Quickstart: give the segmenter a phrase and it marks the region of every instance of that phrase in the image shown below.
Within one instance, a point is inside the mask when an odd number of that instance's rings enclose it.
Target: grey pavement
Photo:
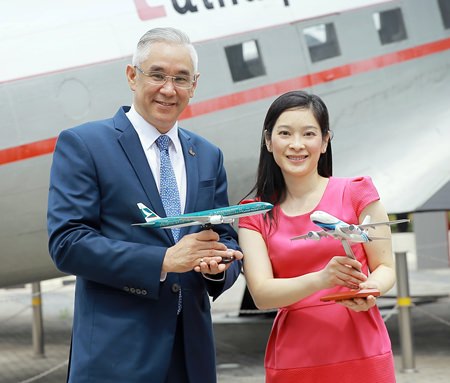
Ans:
[[[28,287],[0,291],[0,383],[56,383],[65,382],[73,308],[73,285],[54,280],[43,283],[43,301],[45,356],[41,357],[35,355],[33,351],[31,327],[32,316],[30,291]],[[240,300],[245,286],[242,279],[226,294],[213,303],[213,316],[216,341],[218,383],[264,383],[263,363],[265,346],[272,322],[271,315],[246,316],[241,318],[238,314]],[[402,351],[400,346],[398,314],[386,303],[383,312],[391,339],[395,358],[397,383],[421,383],[450,382],[450,288],[440,286],[433,295],[440,295],[439,299],[413,306],[411,312],[413,330],[414,360],[415,372],[402,372]],[[427,288],[440,278],[439,273],[421,282]],[[416,285],[422,276],[418,278],[414,277],[410,285]],[[355,381],[364,380],[364,377],[355,377]],[[446,284],[448,279],[446,274],[443,279]]]
[[[404,364],[400,344],[399,324],[397,315],[390,315],[386,322],[392,344],[396,369],[397,383],[446,383],[450,382],[450,298],[446,297],[436,301],[415,306],[411,310],[411,315],[414,352],[413,365],[415,371],[403,371]],[[229,323],[215,324],[218,360],[218,369],[219,383],[259,383],[264,382],[264,371],[263,367],[264,349],[271,323],[268,319],[244,323]],[[355,381],[364,381],[364,377],[355,377]],[[388,315],[388,311],[383,311]]]

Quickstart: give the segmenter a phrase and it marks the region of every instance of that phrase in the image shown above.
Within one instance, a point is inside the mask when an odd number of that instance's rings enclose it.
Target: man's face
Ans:
[[[193,97],[197,82],[196,80],[190,89],[183,89],[175,86],[173,81],[169,78],[163,85],[156,85],[151,82],[150,78],[129,64],[127,67],[127,77],[129,85],[134,94],[133,102],[137,112],[148,122],[157,128],[161,133],[165,133],[170,130],[188,104],[191,97]],[[151,48],[149,56],[139,66],[142,71],[146,73],[157,71],[170,76],[189,76],[193,78],[195,74],[189,50],[185,46],[160,42],[155,44]]]

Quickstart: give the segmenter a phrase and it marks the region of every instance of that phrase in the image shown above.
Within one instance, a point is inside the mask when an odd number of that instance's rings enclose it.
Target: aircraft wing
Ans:
[[[399,220],[387,221],[381,222],[377,222],[369,223],[365,224],[355,225],[356,226],[363,230],[369,228],[373,228],[373,230],[376,226],[387,225],[393,225],[401,223],[405,223],[411,221],[408,219],[401,219]]]
[[[290,238],[292,239],[290,240],[307,239],[313,239],[318,240],[323,237],[332,237],[332,235],[323,230],[319,231],[311,231],[306,234]]]
[[[181,216],[171,217],[169,218],[176,218],[176,220],[186,222],[192,222],[209,223],[211,219],[211,216],[206,215],[204,216],[195,216],[183,215],[179,215]]]
[[[136,223],[132,226],[138,226],[169,229],[190,226],[212,224],[231,223],[234,219],[231,217],[225,217],[218,215],[197,215],[193,216],[187,215],[182,215],[178,216],[175,216],[157,219],[152,221],[141,223]]]
[[[181,220],[178,216],[176,220],[163,218],[149,222],[137,223],[132,224],[132,226],[150,227],[157,228],[169,229],[182,227],[187,226],[200,225],[204,223],[199,220],[196,220],[192,218],[188,219],[182,218]]]

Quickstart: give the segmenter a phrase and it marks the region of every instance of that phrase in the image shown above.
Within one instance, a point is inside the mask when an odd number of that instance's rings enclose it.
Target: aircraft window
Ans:
[[[267,74],[260,54],[258,43],[256,40],[250,40],[245,42],[231,46],[225,47],[225,50],[229,67],[230,68],[233,81],[236,82],[260,76]]]
[[[341,54],[336,32],[335,29],[334,24],[330,23],[325,24],[321,24],[309,27],[303,30],[304,37],[309,50],[310,57],[312,62],[315,62],[338,56]]]
[[[439,0],[438,2],[443,22],[445,29],[450,29],[450,0]]]
[[[403,19],[402,13],[400,8],[395,8],[387,11],[379,12],[373,14],[373,18],[375,26],[378,32],[381,44],[383,45],[404,40],[407,38],[407,35]]]

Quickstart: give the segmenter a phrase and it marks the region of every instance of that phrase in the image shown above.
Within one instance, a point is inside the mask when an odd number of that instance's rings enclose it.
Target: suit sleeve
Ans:
[[[80,136],[74,131],[69,130],[61,133],[58,139],[51,168],[47,218],[49,239],[49,252],[57,268],[65,273],[76,275],[95,282],[126,291],[130,285],[145,290],[147,298],[158,298],[160,271],[166,247],[130,242],[106,237],[101,231],[102,224],[101,205],[101,187],[98,181],[99,174],[89,148]],[[129,223],[117,222],[117,226],[121,225],[123,231],[128,230]]]

